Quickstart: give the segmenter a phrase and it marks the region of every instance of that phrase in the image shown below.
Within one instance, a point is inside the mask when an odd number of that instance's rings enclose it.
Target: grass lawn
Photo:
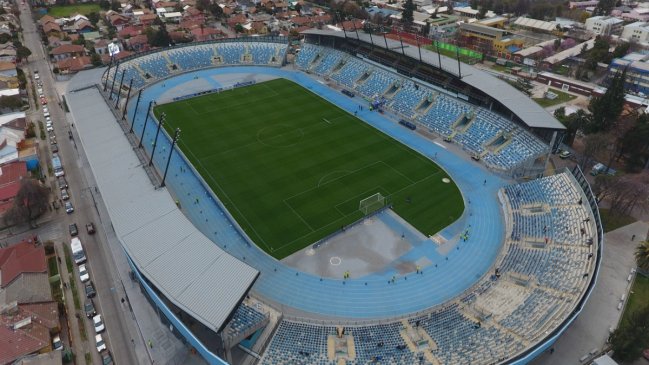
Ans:
[[[611,215],[609,209],[600,209],[600,215],[603,227],[604,232],[609,232],[632,223],[636,222],[636,219],[630,216],[622,215],[619,214]]]
[[[645,306],[649,305],[649,278],[638,274],[635,279],[630,291],[629,297],[624,311],[622,320],[624,321],[628,319],[633,312]]]
[[[179,146],[251,239],[261,248],[276,258],[283,258],[362,218],[358,202],[376,193],[384,195],[393,206],[394,211],[427,236],[433,234],[457,219],[464,209],[460,193],[455,183],[445,184],[441,180],[448,176],[433,162],[293,82],[278,79],[247,87],[158,106],[154,113],[166,112],[167,116],[165,127],[170,132],[179,127],[183,131]]]
[[[555,99],[551,100],[544,97],[542,98],[533,98],[533,100],[537,102],[540,106],[544,107],[544,108],[559,104],[572,100],[576,98],[576,96],[566,93],[556,89],[551,88],[548,90],[558,95]]]
[[[79,14],[87,15],[92,12],[99,13],[101,9],[98,4],[75,4],[73,5],[59,5],[53,6],[48,9],[48,15],[56,18],[63,17],[68,17],[72,15]]]

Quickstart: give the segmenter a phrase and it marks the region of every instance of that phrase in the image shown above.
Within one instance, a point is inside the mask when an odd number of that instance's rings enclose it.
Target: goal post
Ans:
[[[359,209],[364,215],[368,215],[384,207],[386,200],[384,196],[380,193],[376,193],[359,201]]]

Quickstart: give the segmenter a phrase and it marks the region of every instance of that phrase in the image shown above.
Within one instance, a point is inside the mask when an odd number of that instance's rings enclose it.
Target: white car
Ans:
[[[88,272],[85,264],[79,266],[79,276],[82,283],[84,283],[90,279],[89,272]]]
[[[100,314],[98,314],[93,317],[93,321],[95,330],[96,333],[100,333],[104,331],[105,327]]]
[[[50,126],[47,126],[46,130],[49,132],[55,131],[54,130],[52,125],[48,125]]]
[[[53,350],[58,351],[63,349],[63,344],[61,340],[59,335],[55,335],[57,336],[54,336],[52,343]]]
[[[43,108],[43,113],[48,113],[49,111],[49,110],[45,105]]]
[[[101,353],[101,352],[106,350],[107,348],[105,343],[101,335],[99,334],[98,333],[95,337],[97,351]]]

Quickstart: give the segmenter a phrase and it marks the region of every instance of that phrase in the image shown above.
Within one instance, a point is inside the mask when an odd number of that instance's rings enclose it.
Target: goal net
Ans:
[[[377,193],[361,200],[359,204],[359,209],[364,215],[368,215],[384,207],[385,205],[385,197],[381,193]]]

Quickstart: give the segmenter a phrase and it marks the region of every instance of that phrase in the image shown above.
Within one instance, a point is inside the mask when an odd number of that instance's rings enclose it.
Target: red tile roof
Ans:
[[[26,162],[22,161],[17,161],[0,166],[0,186],[13,182],[20,181],[21,178],[27,176],[27,171]],[[24,119],[23,117],[19,119]]]
[[[31,243],[24,241],[15,245],[5,248],[0,249],[0,271],[1,281],[0,286],[4,288],[22,273],[45,273],[47,269],[44,249],[42,246],[36,247]]]
[[[69,53],[83,53],[85,50],[84,46],[71,44],[65,44],[67,45],[62,45],[51,50],[49,54],[55,55],[59,55]]]
[[[19,180],[14,182],[8,183],[0,187],[0,201],[9,201],[14,199],[20,189],[20,184]]]
[[[90,66],[92,63],[89,56],[82,56],[78,57],[69,57],[64,59],[57,62],[57,67],[62,70],[66,70],[74,72],[80,71]]]
[[[0,316],[0,364],[4,364],[11,363],[17,359],[30,354],[35,353],[47,348],[51,345],[50,330],[59,327],[57,303],[53,302],[24,305],[19,305],[18,310],[11,313]],[[13,326],[20,321],[30,317],[32,322],[14,330]]]

